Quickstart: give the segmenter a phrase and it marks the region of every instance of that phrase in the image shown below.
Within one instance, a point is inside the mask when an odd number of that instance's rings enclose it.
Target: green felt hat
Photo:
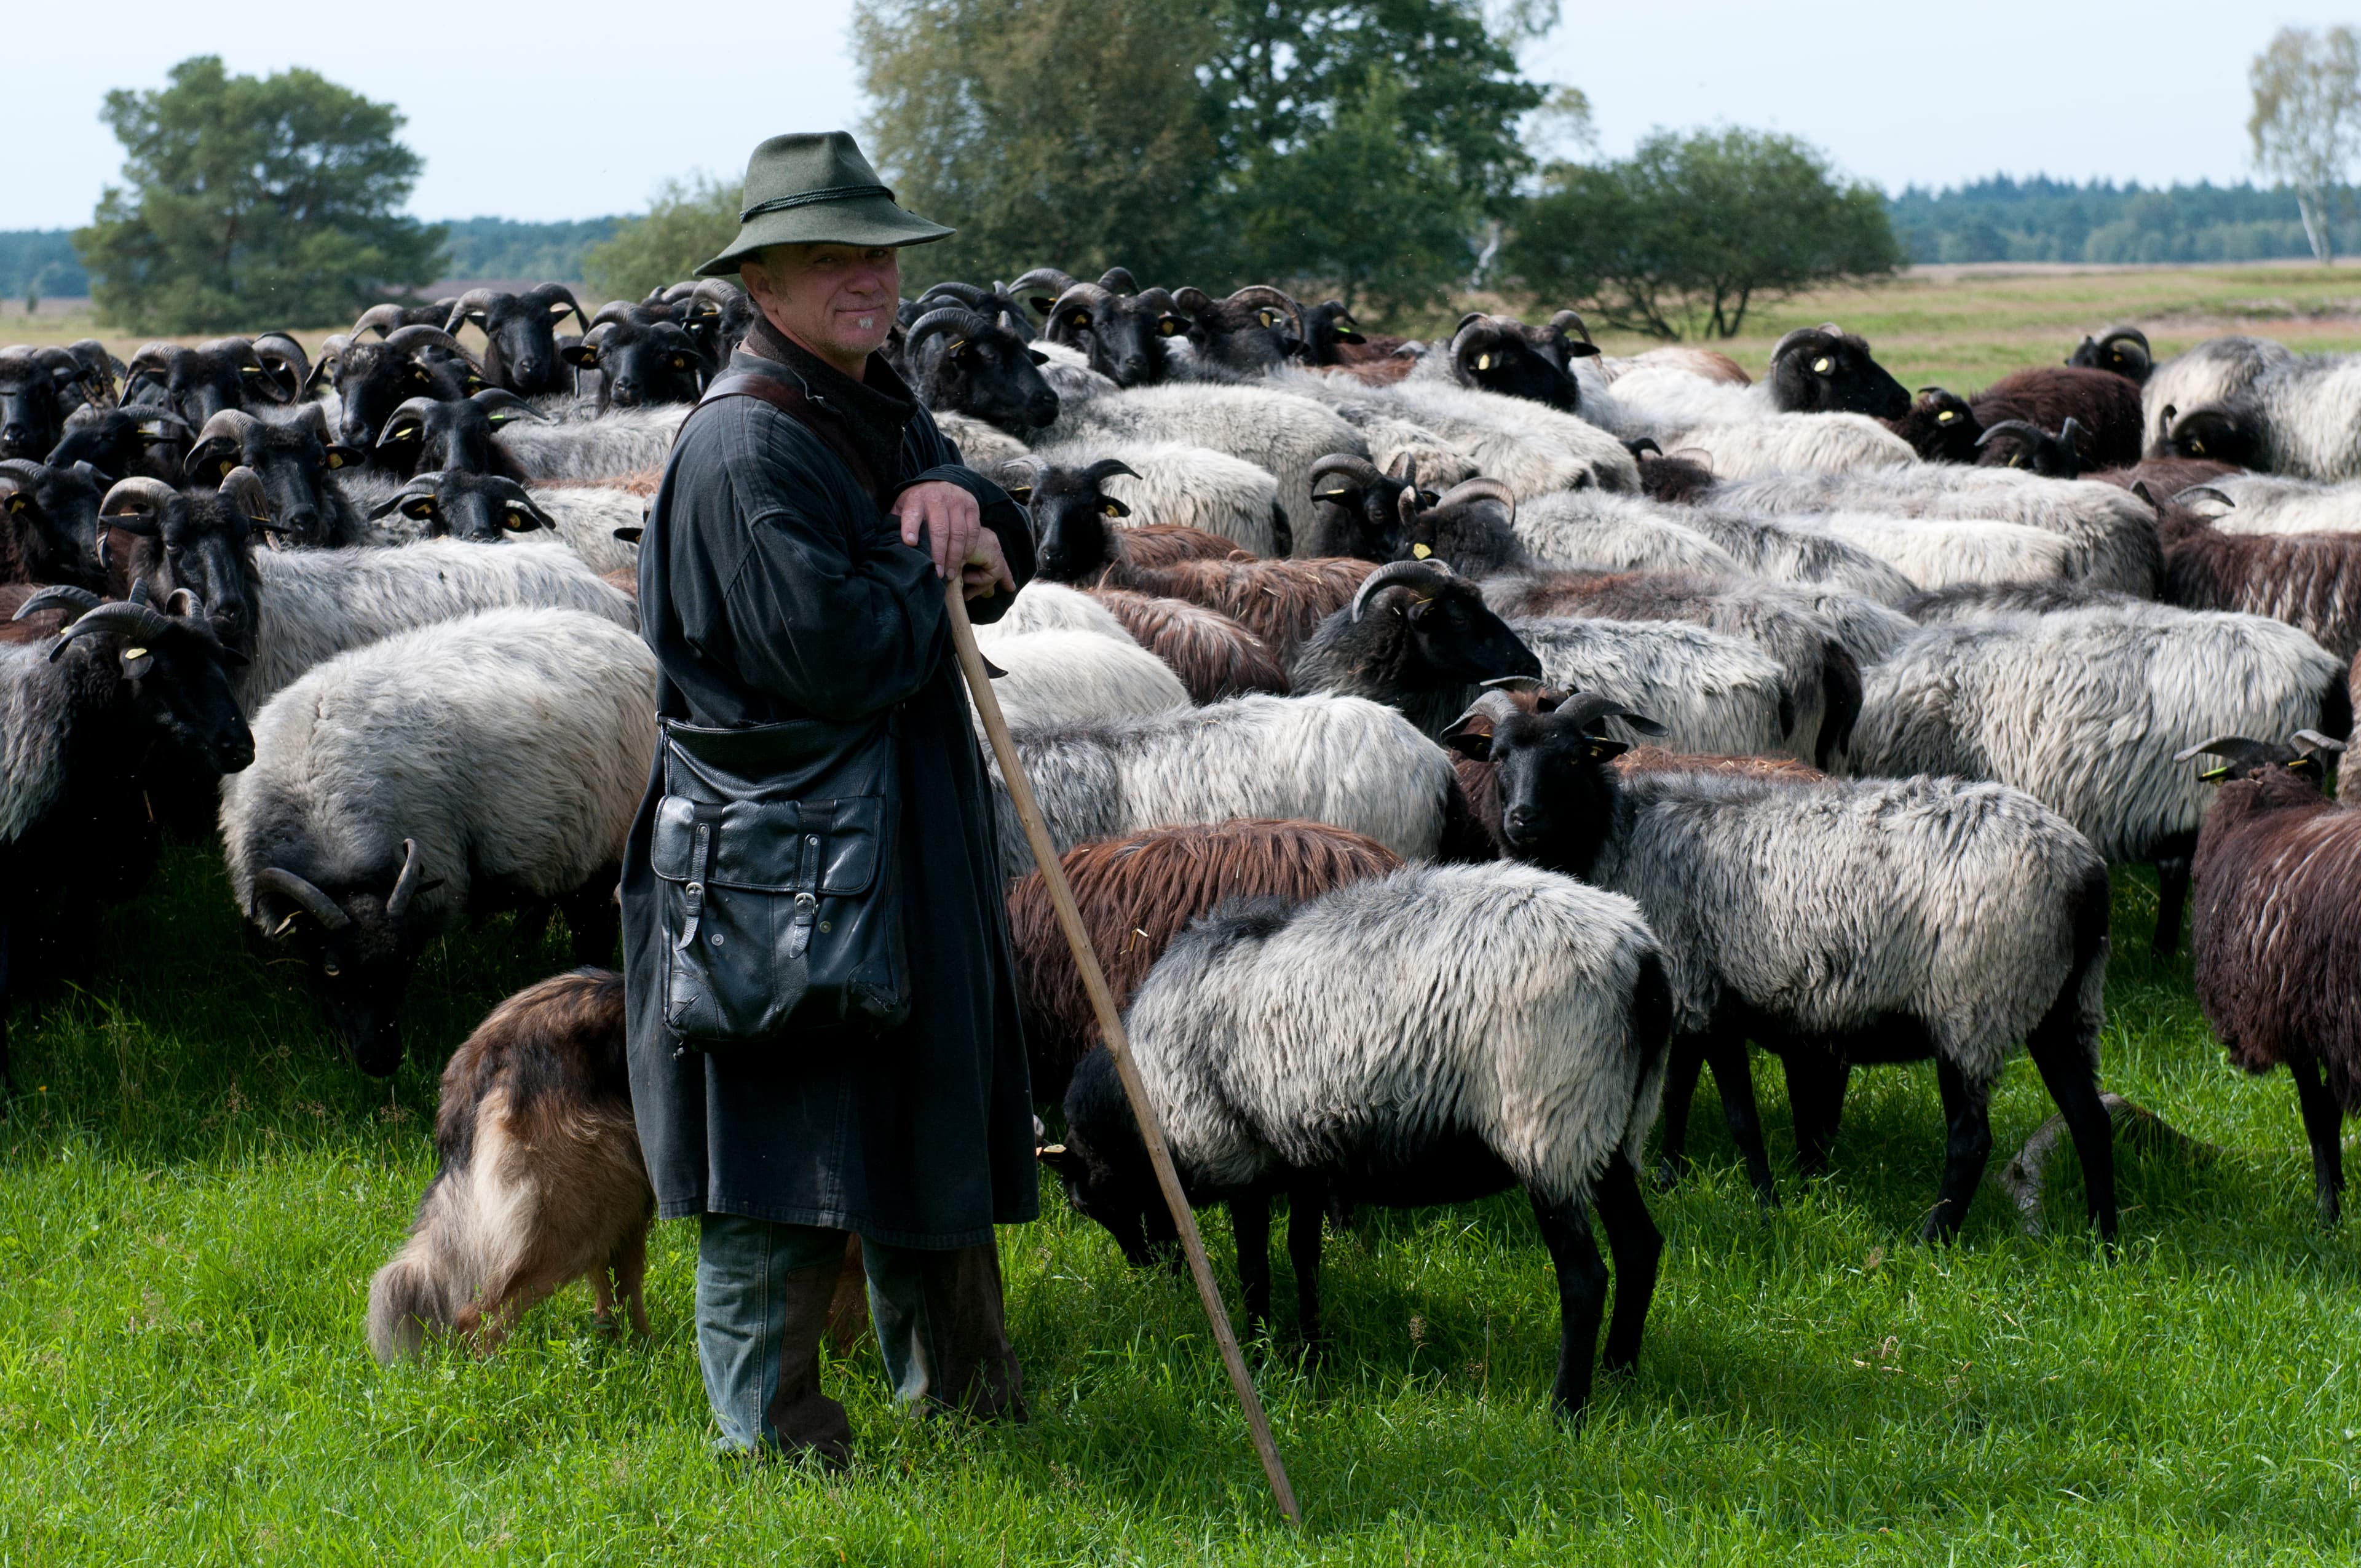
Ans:
[[[741,260],[772,245],[830,243],[866,247],[912,246],[947,238],[954,230],[923,220],[899,208],[849,132],[786,134],[766,139],[753,150],[745,175],[740,233],[729,247],[696,270],[699,277],[734,276]]]

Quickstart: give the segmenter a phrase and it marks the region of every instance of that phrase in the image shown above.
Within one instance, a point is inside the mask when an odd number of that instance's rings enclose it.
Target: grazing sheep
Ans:
[[[1298,901],[1400,868],[1400,857],[1363,836],[1316,822],[1247,819],[1160,828],[1079,845],[1061,857],[1064,871],[1118,1012],[1127,1006],[1134,991],[1181,928],[1232,899],[1276,896]],[[1097,1019],[1038,870],[1012,883],[1006,903],[1034,1099],[1040,1104],[1061,1103],[1075,1063],[1100,1045]]]
[[[220,816],[233,892],[244,915],[269,937],[295,940],[333,1023],[363,1071],[390,1076],[402,1055],[398,1008],[418,954],[431,938],[501,908],[563,909],[581,963],[609,959],[616,936],[614,892],[624,839],[645,785],[655,740],[653,657],[632,630],[578,610],[500,609],[390,637],[314,667],[264,707],[255,721],[256,762],[225,788]]]
[[[2045,615],[2006,614],[1925,627],[1866,677],[1864,707],[1844,764],[1855,775],[1949,774],[1993,780],[2027,792],[2075,825],[2110,862],[2156,861],[2163,897],[2154,946],[2160,954],[2176,950],[2191,854],[2205,801],[2199,784],[2166,765],[2176,751],[2213,734],[2290,733],[2306,726],[2341,736],[2352,728],[2344,665],[2299,630],[2255,616],[2188,610],[2139,601]]]
[[[1170,668],[1127,636],[1111,638],[1088,630],[1046,630],[995,637],[988,643],[990,661],[1005,673],[994,682],[994,692],[1009,723],[1057,723],[1173,711],[1192,706],[1190,693]]]
[[[371,1280],[368,1321],[368,1343],[380,1363],[417,1354],[428,1331],[453,1332],[489,1354],[526,1310],[576,1279],[588,1277],[602,1330],[620,1298],[637,1333],[649,1332],[643,1297],[646,1235],[655,1210],[633,1119],[625,1055],[622,976],[610,970],[586,969],[539,982],[500,1003],[454,1053],[443,1072],[435,1127],[438,1169],[423,1194],[406,1245]]]
[[[1268,1198],[1288,1193],[1303,1334],[1316,1340],[1320,1220],[1325,1200],[1399,1205],[1456,1201],[1517,1184],[1526,1189],[1558,1275],[1562,1324],[1552,1409],[1571,1419],[1587,1402],[1609,1280],[1588,1219],[1595,1202],[1616,1262],[1616,1304],[1603,1358],[1610,1372],[1636,1362],[1662,1244],[1639,1192],[1634,1163],[1660,1099],[1665,992],[1655,944],[1631,902],[1528,867],[1499,865],[1411,868],[1343,887],[1290,909],[1275,899],[1249,902],[1203,918],[1176,938],[1135,995],[1126,1025],[1135,1061],[1192,1202],[1229,1201],[1249,1316],[1267,1314]],[[1083,1058],[1067,1095],[1068,1146],[1049,1159],[1078,1211],[1107,1227],[1134,1263],[1144,1263],[1159,1198],[1136,1127],[1104,1051]]]
[[[1077,723],[1012,727],[1020,757],[1060,853],[1082,841],[1163,825],[1257,817],[1320,821],[1369,837],[1405,860],[1488,858],[1488,841],[1467,817],[1449,757],[1397,710],[1359,697],[1250,696],[1175,713]],[[1005,865],[1009,876],[1022,875],[1031,861],[1004,788],[996,789]]]
[[[2293,1078],[2312,1159],[2319,1220],[2333,1226],[2340,1216],[2343,1179],[2340,1130],[2345,1117],[2361,1105],[2361,1016],[2352,1005],[2356,975],[2361,973],[2361,924],[2354,916],[2354,890],[2361,882],[2361,810],[2325,799],[2321,791],[2344,747],[2337,740],[2306,729],[2294,732],[2292,745],[2220,736],[2188,750],[2181,759],[2209,751],[2228,760],[2201,775],[2221,785],[2198,837],[2193,936],[2197,999],[2232,1060],[2253,1074],[2284,1064]]]
[[[1262,641],[1234,618],[1182,599],[1101,587],[1088,597],[1111,614],[1127,634],[1170,666],[1195,702],[1204,704],[1257,693],[1287,695],[1293,689],[1286,670]]]
[[[1944,1178],[1922,1234],[1929,1242],[1956,1236],[1991,1151],[1988,1098],[2015,1042],[2023,1039],[2076,1137],[2092,1223],[2111,1241],[2117,1228],[2109,1124],[2095,1087],[2110,908],[2105,865],[2069,824],[2017,791],[1946,779],[1801,784],[1727,772],[1679,768],[1620,774],[1606,764],[1623,746],[1602,732],[1609,718],[1648,724],[1610,697],[1583,694],[1549,711],[1526,712],[1496,693],[1454,731],[1453,743],[1496,766],[1501,835],[1518,857],[1636,899],[1660,942],[1673,1000],[1675,1050],[1689,1059],[1684,1096],[1699,1061],[1711,1061],[1759,1192],[1774,1201],[1742,1045],[1748,1035],[1785,1057],[1807,1168],[1826,1158],[1851,1061],[1936,1058],[1949,1133]]]

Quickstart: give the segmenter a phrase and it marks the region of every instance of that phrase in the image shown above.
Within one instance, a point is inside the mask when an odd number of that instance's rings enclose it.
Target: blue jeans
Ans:
[[[810,1453],[833,1465],[849,1459],[852,1440],[842,1405],[819,1389],[818,1353],[844,1262],[847,1232],[709,1212],[701,1217],[697,1279],[697,1328],[701,1371],[725,1452]],[[943,1252],[889,1246],[863,1237],[862,1252],[870,1311],[895,1400],[906,1410],[960,1409],[981,1416],[1024,1419],[1019,1369],[1006,1338],[996,1248],[990,1245]]]

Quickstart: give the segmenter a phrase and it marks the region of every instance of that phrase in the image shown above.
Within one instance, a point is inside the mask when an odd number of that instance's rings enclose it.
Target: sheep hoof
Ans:
[[[1656,1187],[1661,1191],[1670,1191],[1678,1185],[1686,1172],[1687,1161],[1675,1157],[1667,1156],[1661,1158],[1655,1167],[1653,1177]]]

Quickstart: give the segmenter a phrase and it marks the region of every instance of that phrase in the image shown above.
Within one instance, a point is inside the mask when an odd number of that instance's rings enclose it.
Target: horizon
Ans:
[[[2334,17],[2270,12],[2228,21],[2189,0],[2069,8],[2001,0],[1963,27],[1950,16],[1903,16],[1854,0],[1816,7],[1806,27],[1741,0],[1675,0],[1646,14],[1567,5],[1554,29],[1519,52],[1529,79],[1579,86],[1591,101],[1600,155],[1621,156],[1651,130],[1730,124],[1796,135],[1891,198],[1999,178],[2164,187],[2249,182],[2246,66],[2281,24],[2324,26]],[[239,39],[225,44],[213,16],[137,0],[102,60],[86,49],[87,24],[52,9],[18,23],[19,59],[44,61],[11,95],[19,115],[47,127],[44,162],[15,170],[0,200],[0,231],[71,229],[87,223],[104,186],[119,181],[123,151],[97,117],[109,88],[154,88],[181,59],[218,52],[234,73],[265,74],[300,65],[403,112],[402,139],[426,160],[405,212],[427,221],[579,222],[641,212],[663,181],[702,173],[728,179],[753,143],[785,127],[859,126],[863,110],[847,37],[853,0],[794,0],[734,24],[733,60],[779,53],[818,62],[794,84],[794,107],[721,81],[686,114],[607,113],[599,94],[620,88],[631,106],[663,103],[625,73],[598,70],[599,40],[645,33],[644,9],[598,0],[569,9],[567,37],[555,39],[547,18],[428,2],[407,12],[403,38],[447,37],[477,68],[454,71],[387,49],[376,20],[267,0],[242,8]],[[1932,119],[1947,87],[1982,82],[2004,84]],[[1926,59],[1942,59],[1947,82],[1931,88],[1924,80]],[[1678,67],[1662,65],[1666,38],[1680,40]],[[696,83],[668,66],[662,82]]]

